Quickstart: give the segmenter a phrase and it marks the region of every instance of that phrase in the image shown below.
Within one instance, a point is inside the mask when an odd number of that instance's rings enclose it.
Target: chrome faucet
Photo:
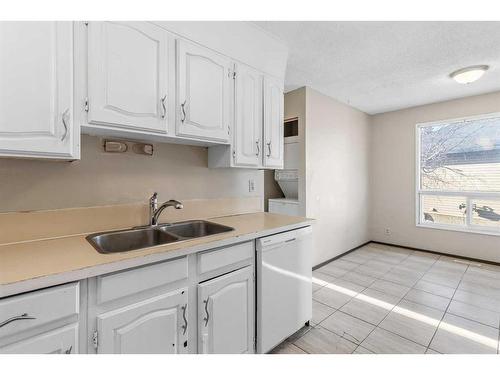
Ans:
[[[154,226],[158,225],[158,221],[159,217],[165,208],[172,206],[176,209],[183,209],[183,204],[176,200],[170,200],[161,204],[158,208],[158,202],[157,198],[158,194],[155,192],[151,197],[149,202],[150,204],[149,209],[150,207],[150,220],[149,225]]]

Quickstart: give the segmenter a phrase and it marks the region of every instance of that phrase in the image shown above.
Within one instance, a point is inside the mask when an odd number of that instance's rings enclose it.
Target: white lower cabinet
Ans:
[[[254,319],[255,314],[254,307],[254,274],[252,265],[198,284],[198,327],[199,343],[198,352],[203,353],[232,354],[253,353],[255,332]]]
[[[27,354],[34,354],[55,353],[66,354],[78,353],[80,292],[79,283],[77,282],[34,291],[15,296],[0,299],[0,354],[14,353]]]
[[[97,316],[98,338],[98,353],[115,354],[168,354],[187,353],[188,328],[187,311],[188,294],[186,289],[180,289],[123,307]]]
[[[8,346],[0,348],[0,354],[73,354],[78,353],[78,331],[79,327],[77,323],[58,329],[52,330],[48,332],[29,338]]]

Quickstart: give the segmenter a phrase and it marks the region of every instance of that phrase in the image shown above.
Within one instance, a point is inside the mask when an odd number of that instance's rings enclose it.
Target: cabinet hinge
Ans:
[[[89,112],[89,99],[87,98],[85,98],[84,105],[84,110],[87,112]]]
[[[84,25],[87,26],[89,25],[89,22],[88,21],[84,21]]]
[[[94,331],[92,335],[92,340],[93,346],[96,350],[98,347],[98,331],[96,331],[98,330]]]
[[[235,80],[236,76],[236,71],[233,71],[233,80]]]
[[[236,152],[234,148],[232,153],[233,155],[233,159],[237,158],[236,157]]]

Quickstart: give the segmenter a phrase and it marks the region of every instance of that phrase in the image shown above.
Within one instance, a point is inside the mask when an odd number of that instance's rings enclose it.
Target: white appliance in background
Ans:
[[[272,198],[268,200],[268,212],[286,215],[299,216],[301,215],[298,198],[298,172],[300,157],[300,148],[298,128],[298,118],[284,120],[284,170],[275,170],[275,180],[283,191],[285,198]]]
[[[312,227],[306,227],[300,229],[261,238],[257,240],[257,353],[266,353],[309,322],[312,316],[312,287],[311,283],[312,275]]]
[[[294,216],[300,216],[299,203],[297,199],[277,198],[272,198],[268,200],[268,209],[270,213],[274,213],[278,214]]]
[[[298,169],[285,169],[283,170],[275,170],[275,180],[279,185],[285,196],[285,198],[273,198],[268,200],[269,208],[269,212],[287,215],[298,216],[300,215],[298,196]]]

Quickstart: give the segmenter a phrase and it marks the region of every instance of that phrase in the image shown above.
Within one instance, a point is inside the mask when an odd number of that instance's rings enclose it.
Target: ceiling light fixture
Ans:
[[[460,69],[451,73],[450,76],[453,79],[458,83],[463,84],[468,84],[476,81],[484,75],[485,71],[489,69],[489,65],[476,65]]]

